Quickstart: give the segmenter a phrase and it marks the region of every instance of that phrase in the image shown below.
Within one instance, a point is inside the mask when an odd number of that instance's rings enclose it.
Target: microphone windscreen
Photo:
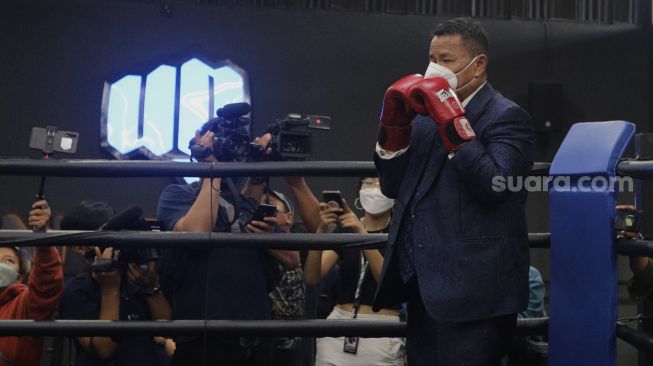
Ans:
[[[224,107],[217,110],[217,116],[226,119],[233,119],[245,115],[251,111],[251,107],[248,103],[243,102],[239,103],[234,103],[225,105]]]

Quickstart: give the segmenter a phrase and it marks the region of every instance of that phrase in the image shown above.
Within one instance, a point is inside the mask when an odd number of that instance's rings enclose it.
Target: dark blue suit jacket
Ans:
[[[375,156],[383,193],[387,196],[396,199],[394,215],[389,234],[382,276],[375,298],[375,307],[381,308],[407,300],[405,288],[398,269],[399,258],[396,252],[398,234],[408,220],[413,220],[414,264],[420,294],[425,307],[433,319],[459,321],[479,319],[514,313],[527,307],[528,293],[529,247],[524,206],[527,192],[497,192],[493,190],[492,178],[496,176],[526,176],[532,167],[533,132],[531,119],[527,112],[497,92],[487,83],[472,99],[465,109],[466,115],[478,138],[461,147],[450,160],[434,123],[430,118],[419,117],[413,121],[410,150],[396,158],[385,160]]]

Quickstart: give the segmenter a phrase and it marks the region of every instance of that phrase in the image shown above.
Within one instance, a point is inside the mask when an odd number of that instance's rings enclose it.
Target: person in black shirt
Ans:
[[[119,260],[120,251],[109,247],[102,250],[94,246],[95,259],[113,260],[115,265],[105,271],[93,271],[89,273],[83,273],[70,279],[66,283],[59,307],[59,311],[61,319],[90,319],[132,321],[153,320],[169,320],[171,316],[171,306],[161,290],[155,262],[151,261],[141,265],[134,263],[125,263]],[[75,366],[111,365],[165,366],[170,364],[169,353],[173,347],[172,341],[159,337],[125,335],[116,337],[77,337]],[[113,209],[107,204],[103,202],[84,201],[71,213],[64,218],[62,225],[71,230],[98,230],[110,219]],[[80,247],[75,249],[79,254],[92,247]]]
[[[349,319],[353,318],[384,321],[399,321],[399,307],[395,308],[381,309],[378,313],[372,310],[372,302],[383,263],[383,253],[376,249],[359,251],[341,250],[310,251],[307,257],[304,272],[304,278],[307,285],[317,285],[334,267],[338,262],[341,282],[336,304],[328,319]],[[325,203],[320,204],[320,224],[316,233],[327,233],[330,227],[337,226],[337,232],[364,233],[386,233],[392,216],[393,200],[381,195],[378,178],[365,178],[361,181],[359,200],[366,214],[359,220],[343,199],[342,208],[329,206]],[[316,366],[325,365],[403,365],[403,359],[405,343],[402,338],[375,338],[342,337],[338,338],[321,338],[317,339]]]

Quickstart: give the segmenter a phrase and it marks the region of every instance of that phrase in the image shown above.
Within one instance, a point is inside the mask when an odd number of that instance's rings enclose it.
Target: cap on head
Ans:
[[[289,199],[283,194],[281,192],[275,191],[274,192],[273,190],[269,192],[272,196],[278,199],[283,202],[286,208],[287,212],[293,213],[294,215],[294,208],[291,203]]]

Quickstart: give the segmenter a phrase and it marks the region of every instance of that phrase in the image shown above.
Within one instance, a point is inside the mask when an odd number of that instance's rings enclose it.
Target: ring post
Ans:
[[[617,278],[616,236],[613,228],[615,215],[616,195],[616,166],[635,131],[635,124],[623,121],[577,123],[572,126],[560,147],[551,166],[549,194],[551,237],[551,272],[549,340],[549,364],[558,366],[577,365],[616,366],[616,324]]]

